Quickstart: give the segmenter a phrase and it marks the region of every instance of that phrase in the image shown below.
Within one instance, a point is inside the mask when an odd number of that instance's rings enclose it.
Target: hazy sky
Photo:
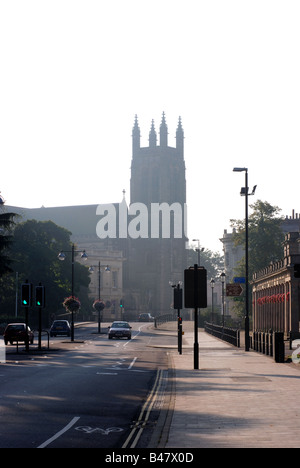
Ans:
[[[230,219],[244,217],[244,199],[239,196],[245,175],[232,173],[233,166],[249,167],[249,186],[258,185],[256,195],[250,202],[260,199],[281,207],[283,215],[299,212],[300,96],[300,0],[60,0],[0,0],[0,190],[7,204],[28,207],[110,203],[122,201],[122,190],[126,189],[129,203],[132,127],[137,113],[142,136],[141,145],[147,146],[151,122],[154,118],[157,133],[164,110],[169,131],[169,146],[175,146],[175,133],[180,115],[184,129],[188,212],[188,232],[190,239],[199,238],[203,247],[221,251],[222,246],[219,240]]]

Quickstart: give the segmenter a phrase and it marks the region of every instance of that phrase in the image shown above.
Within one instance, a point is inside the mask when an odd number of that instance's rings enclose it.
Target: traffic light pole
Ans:
[[[194,342],[194,369],[197,370],[199,369],[199,352],[198,331],[198,306],[197,308],[198,300],[198,266],[196,263],[194,266],[194,300],[195,308],[194,329],[194,337],[195,335]]]
[[[181,286],[180,288],[181,284],[180,281],[177,286],[173,285],[174,291],[174,309],[177,309],[178,319],[178,350],[179,354],[182,354],[182,318],[180,314],[183,304],[183,296]]]

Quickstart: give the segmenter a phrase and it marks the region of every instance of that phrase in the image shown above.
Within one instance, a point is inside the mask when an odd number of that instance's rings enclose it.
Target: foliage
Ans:
[[[272,262],[278,261],[282,258],[283,252],[282,244],[284,240],[284,234],[281,228],[282,223],[284,218],[280,216],[281,209],[268,203],[259,200],[249,207],[254,211],[249,217],[249,273],[250,279],[254,272],[266,267]],[[245,245],[245,220],[231,220],[231,226],[236,229],[236,233],[234,239],[236,245]]]
[[[96,300],[93,304],[94,311],[95,309],[96,311],[100,312],[105,309],[106,306],[104,302],[100,300]]]
[[[224,257],[217,252],[213,252],[205,248],[200,254],[200,260],[201,266],[205,267],[207,271],[207,277],[209,281],[212,278],[218,278],[222,272],[224,268]],[[198,252],[191,248],[188,252],[188,260],[189,266],[193,266],[194,264],[198,263]]]
[[[253,211],[249,218],[249,280],[251,280],[253,273],[262,269],[269,265],[271,262],[275,262],[281,259],[283,255],[283,248],[284,234],[281,228],[284,218],[280,216],[281,209],[266,202],[259,200],[250,207]],[[231,220],[231,225],[236,231],[234,238],[235,245],[245,245],[245,220]],[[235,270],[235,275],[241,277],[245,275],[245,258],[244,256]],[[238,301],[234,307],[234,312],[239,316],[243,316],[245,304]]]
[[[50,221],[40,222],[33,220],[23,223],[17,224],[14,230],[14,242],[11,248],[11,268],[18,273],[19,279],[19,285],[28,279],[32,284],[37,285],[41,282],[46,287],[46,305],[45,314],[55,314],[62,309],[62,304],[63,298],[70,294],[71,288],[71,273],[72,269],[71,260],[71,253],[67,254],[64,262],[60,262],[57,257],[60,251],[71,251],[72,245],[70,238],[71,233],[63,228]],[[15,307],[15,293],[16,289],[15,280],[15,274],[11,275],[6,275],[0,282],[0,314],[13,314]],[[75,291],[81,294],[82,302],[86,307],[89,303],[87,289],[90,281],[88,269],[75,261],[74,287]]]
[[[81,304],[78,298],[71,296],[64,299],[63,306],[68,312],[78,312],[81,306]]]
[[[12,273],[11,264],[11,260],[9,256],[9,249],[11,248],[13,239],[11,232],[14,225],[14,217],[17,216],[13,213],[4,213],[6,212],[0,214],[0,278],[8,273]]]

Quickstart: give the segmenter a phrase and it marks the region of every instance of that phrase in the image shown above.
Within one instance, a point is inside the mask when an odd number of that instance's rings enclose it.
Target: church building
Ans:
[[[176,133],[176,147],[169,147],[168,142],[168,129],[164,112],[159,131],[159,144],[154,122],[152,122],[149,134],[149,146],[141,147],[141,135],[137,115],[135,119],[132,136],[132,155],[130,193],[130,204],[141,203],[148,207],[149,225],[149,233],[148,238],[129,239],[129,254],[127,264],[127,281],[126,288],[130,295],[128,301],[134,308],[134,302],[138,308],[156,315],[170,312],[172,300],[172,289],[169,282],[176,283],[183,280],[183,273],[186,266],[186,186],[184,152],[184,134],[180,117]],[[153,230],[153,207],[161,208],[159,216],[159,234],[153,239]],[[168,223],[169,233],[163,233],[164,223]]]
[[[130,190],[130,204],[128,208],[124,195],[123,202],[106,205],[92,205],[30,209],[13,207],[12,211],[20,214],[20,222],[32,219],[39,221],[52,221],[72,232],[71,239],[79,249],[85,250],[89,257],[88,266],[97,266],[101,261],[101,297],[105,303],[111,304],[111,308],[104,311],[104,315],[108,320],[119,318],[121,313],[118,305],[123,304],[122,310],[130,320],[137,318],[138,314],[145,312],[150,313],[154,316],[169,313],[173,297],[173,291],[169,283],[177,283],[183,280],[183,273],[186,266],[186,189],[184,151],[184,134],[180,117],[176,133],[176,147],[169,147],[168,142],[168,127],[163,113],[159,134],[159,143],[153,120],[149,132],[149,147],[141,147],[141,136],[137,117],[135,117],[132,135],[132,156]],[[110,236],[105,217],[107,206],[116,214],[115,229],[116,235]],[[99,296],[99,281],[97,273],[91,276],[90,295],[92,301]],[[106,274],[103,268],[109,265],[110,274]],[[121,225],[122,219],[126,219],[126,225]],[[104,236],[99,235],[100,226]],[[102,220],[99,213],[103,214]]]

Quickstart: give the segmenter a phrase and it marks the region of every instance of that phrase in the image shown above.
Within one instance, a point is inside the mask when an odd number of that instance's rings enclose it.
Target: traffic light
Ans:
[[[295,264],[294,267],[294,277],[299,279],[300,277],[300,264]]]
[[[32,284],[30,283],[23,283],[21,286],[21,302],[23,307],[31,307],[32,303]]]
[[[37,307],[44,308],[45,306],[45,287],[41,285],[35,287],[35,306]]]
[[[123,308],[123,299],[120,299],[120,308]]]
[[[179,310],[182,309],[182,301],[183,303],[182,296],[182,290],[183,289],[175,287],[177,288],[174,288],[174,308],[175,310]]]

